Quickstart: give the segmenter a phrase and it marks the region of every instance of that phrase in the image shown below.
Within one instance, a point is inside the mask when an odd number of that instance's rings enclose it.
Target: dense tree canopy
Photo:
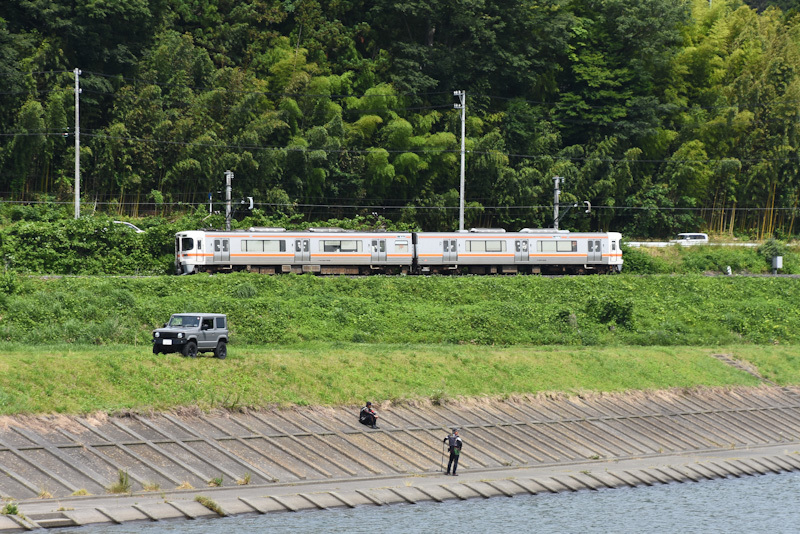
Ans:
[[[466,218],[467,226],[528,227],[552,225],[553,176],[565,178],[562,203],[592,202],[591,214],[575,208],[562,221],[562,226],[579,230],[613,229],[640,236],[662,236],[678,230],[702,229],[761,236],[798,234],[795,216],[800,195],[798,119],[800,96],[800,18],[793,3],[690,0],[404,0],[18,0],[0,9],[0,190],[5,200],[70,202],[74,191],[74,68],[80,68],[81,191],[85,209],[132,215],[185,212],[221,198],[225,170],[235,171],[234,196],[252,196],[261,215],[313,219],[374,215],[427,230],[457,229],[461,125],[453,90],[466,90]]]

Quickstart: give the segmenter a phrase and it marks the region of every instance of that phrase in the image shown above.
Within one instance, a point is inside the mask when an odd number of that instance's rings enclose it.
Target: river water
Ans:
[[[359,534],[391,532],[414,533],[499,533],[518,534],[528,532],[555,533],[763,533],[778,534],[800,532],[800,472],[689,483],[554,494],[534,495],[438,503],[402,504],[380,507],[367,506],[350,509],[238,516],[218,519],[97,526],[55,530],[61,534],[153,534],[157,533],[222,534],[279,533],[294,534],[310,532]]]

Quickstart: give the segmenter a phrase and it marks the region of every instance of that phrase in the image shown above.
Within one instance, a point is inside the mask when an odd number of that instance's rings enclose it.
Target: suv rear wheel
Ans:
[[[183,348],[182,355],[192,358],[196,358],[198,353],[197,350],[197,344],[193,341],[188,341]]]
[[[226,341],[220,340],[217,345],[216,349],[214,351],[214,355],[219,359],[225,359],[227,356],[227,352]]]

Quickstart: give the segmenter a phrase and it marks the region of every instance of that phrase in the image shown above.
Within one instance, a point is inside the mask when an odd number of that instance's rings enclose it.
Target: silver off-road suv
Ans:
[[[185,356],[195,358],[199,352],[213,352],[216,358],[225,359],[227,355],[228,328],[226,315],[209,313],[181,313],[172,315],[169,321],[163,327],[153,331],[153,354],[179,352]]]

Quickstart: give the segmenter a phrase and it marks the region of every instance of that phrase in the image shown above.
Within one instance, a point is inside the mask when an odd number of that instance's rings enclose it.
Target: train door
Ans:
[[[526,239],[523,240],[515,240],[515,262],[519,263],[522,262],[529,262],[529,241]]]
[[[386,239],[372,239],[370,247],[371,251],[371,260],[373,263],[378,262],[382,262],[386,261],[387,257],[386,246]]]
[[[295,239],[295,262],[299,262],[310,261],[310,239]]]
[[[455,263],[458,261],[457,242],[455,239],[443,239],[443,263]]]
[[[590,263],[594,263],[601,262],[602,260],[601,240],[597,240],[589,239],[588,242],[588,250],[587,261]]]
[[[226,238],[214,238],[213,243],[213,256],[214,262],[226,262],[230,260],[230,240]]]

